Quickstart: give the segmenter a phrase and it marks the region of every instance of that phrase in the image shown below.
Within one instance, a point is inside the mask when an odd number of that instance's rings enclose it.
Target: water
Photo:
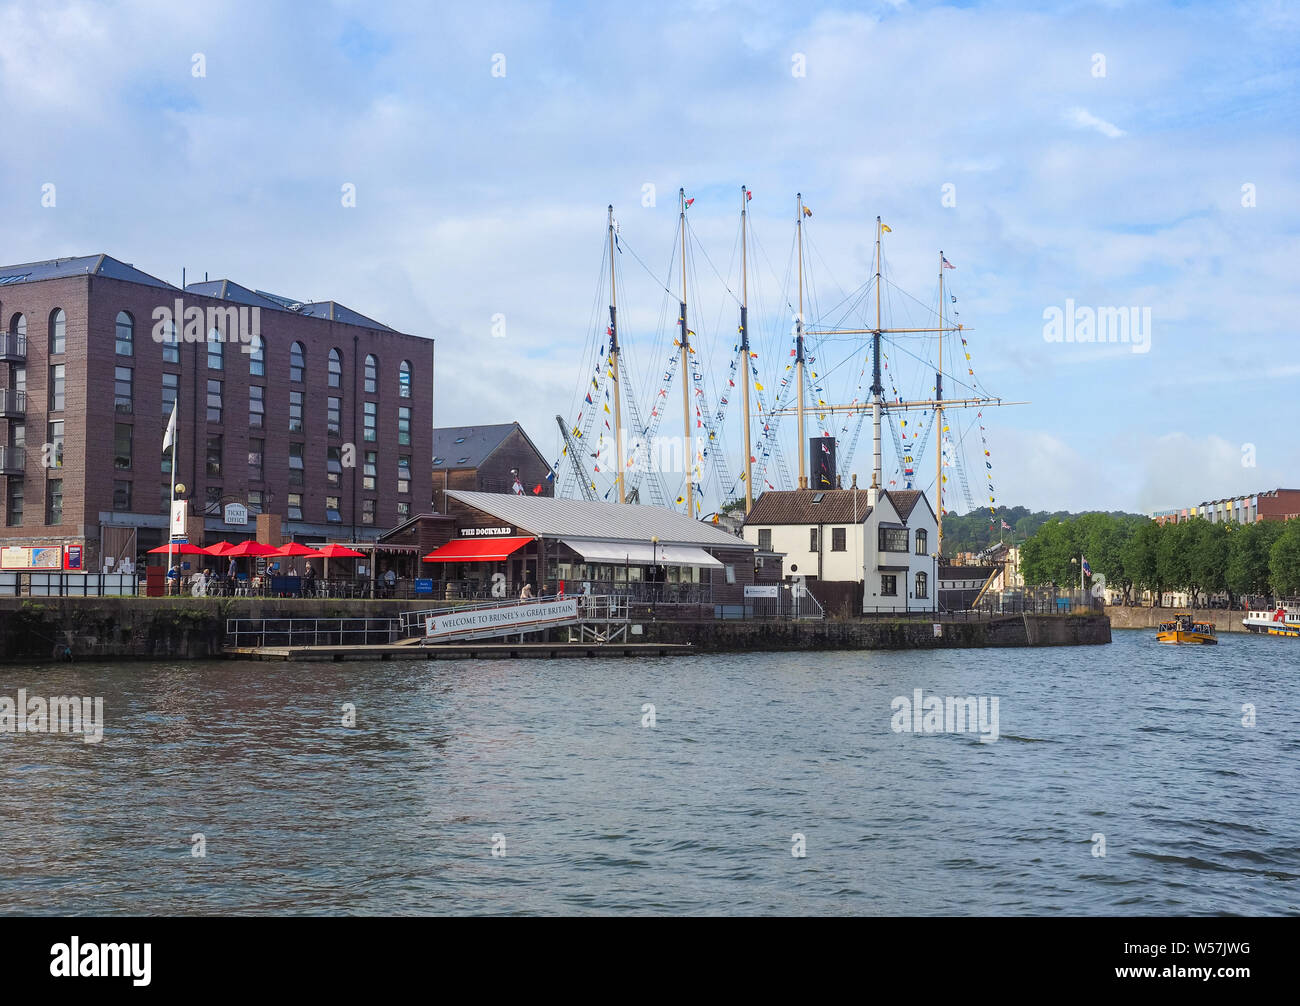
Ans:
[[[1118,633],[1107,647],[919,652],[760,653],[656,660],[302,664],[210,663],[0,668],[0,695],[101,695],[105,702],[105,740],[92,746],[73,736],[0,734],[0,911],[11,913],[348,913],[1284,914],[1300,912],[1300,703],[1300,647],[1286,640],[1230,635],[1216,648],[1160,647],[1146,631]],[[893,733],[889,703],[919,687],[928,694],[998,696],[1000,739]],[[656,705],[656,727],[641,727],[643,702]],[[356,704],[357,727],[340,725],[346,702]],[[790,855],[795,832],[806,836],[806,858]],[[1257,726],[1241,725],[1246,702],[1257,708]],[[190,855],[195,834],[204,836],[206,858]],[[493,835],[504,836],[505,857],[492,856]],[[1097,833],[1105,835],[1105,858],[1093,856]]]

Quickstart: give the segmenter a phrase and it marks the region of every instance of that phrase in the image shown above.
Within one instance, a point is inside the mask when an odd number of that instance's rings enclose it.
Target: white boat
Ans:
[[[1243,620],[1243,624],[1247,631],[1300,638],[1300,605],[1280,605],[1273,609],[1251,610]]]

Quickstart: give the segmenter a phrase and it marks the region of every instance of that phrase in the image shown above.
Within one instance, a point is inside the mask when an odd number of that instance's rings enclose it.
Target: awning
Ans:
[[[569,539],[560,539],[562,543],[582,556],[587,562],[646,565],[652,564],[686,566],[706,568],[722,568],[723,564],[701,548],[688,546],[666,545],[656,545],[652,543],[631,543],[599,542]]]
[[[423,557],[424,562],[483,562],[502,561],[534,539],[529,536],[512,536],[514,537],[456,539],[449,542]]]

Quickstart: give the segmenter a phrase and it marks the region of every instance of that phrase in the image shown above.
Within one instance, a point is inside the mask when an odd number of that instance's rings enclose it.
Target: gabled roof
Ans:
[[[178,289],[172,285],[105,254],[63,258],[0,267],[0,287],[24,283],[86,275],[92,275],[167,289]]]
[[[192,293],[270,310],[286,310],[282,304],[228,279],[215,280],[191,283],[185,287],[186,292]]]
[[[383,331],[397,331],[390,327],[361,314],[335,301],[313,302],[304,302],[258,289],[255,294],[279,305],[282,309],[305,316],[338,322]]]
[[[500,447],[511,433],[517,428],[545,466],[545,458],[517,422],[502,424],[435,428],[433,442],[434,470],[476,469]]]
[[[523,531],[543,537],[646,543],[656,536],[661,543],[754,550],[754,545],[705,523],[664,507],[586,501],[535,496],[448,490],[447,497],[482,511]]]
[[[884,490],[883,494],[889,497],[901,520],[906,522],[909,518],[918,501],[923,498],[923,494],[916,490]]]
[[[767,490],[758,497],[745,520],[746,525],[783,525],[850,524],[864,521],[871,512],[867,490],[833,489],[829,490]]]

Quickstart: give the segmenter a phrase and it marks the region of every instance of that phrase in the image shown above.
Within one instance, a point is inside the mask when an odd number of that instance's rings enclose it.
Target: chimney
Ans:
[[[879,488],[876,482],[876,476],[873,470],[872,483],[868,491],[868,502],[870,506],[874,508],[878,504]]]
[[[855,472],[851,477],[851,488],[855,490],[858,488],[857,483],[857,476]]]
[[[842,476],[837,473],[835,479],[835,489],[842,489]]]

